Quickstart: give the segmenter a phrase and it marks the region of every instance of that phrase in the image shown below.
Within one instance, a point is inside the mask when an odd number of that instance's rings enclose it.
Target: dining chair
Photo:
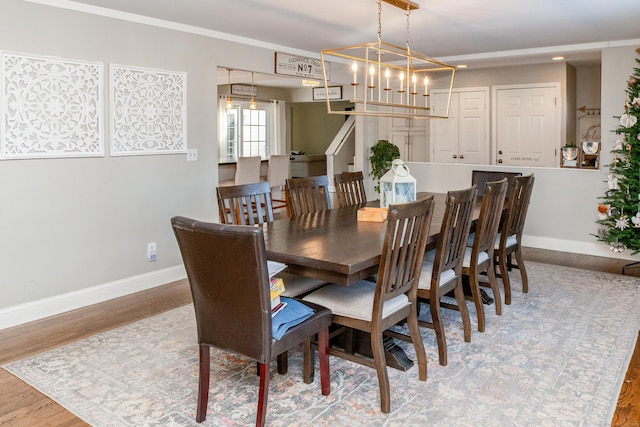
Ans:
[[[479,217],[476,223],[475,233],[471,233],[468,240],[472,241],[472,246],[466,248],[462,266],[462,276],[467,278],[471,292],[471,298],[476,308],[478,331],[485,332],[485,316],[480,287],[479,275],[483,273],[487,275],[488,285],[492,291],[497,316],[502,314],[501,296],[497,284],[493,259],[495,242],[504,206],[508,183],[506,177],[501,180],[493,182],[487,182],[484,191]]]
[[[498,181],[504,178],[507,178],[507,200],[513,185],[514,178],[518,176],[522,176],[521,172],[486,171],[484,170],[473,170],[471,184],[476,185],[478,193],[478,197],[482,197],[484,194],[487,182],[491,182]]]
[[[363,174],[360,170],[356,172],[345,172],[334,175],[334,180],[338,205],[338,207],[359,206],[366,204],[367,198],[364,186],[364,179]]]
[[[502,224],[495,242],[494,262],[499,265],[500,275],[502,279],[505,295],[505,304],[509,305],[511,302],[511,289],[508,271],[515,267],[520,271],[523,293],[528,293],[528,278],[522,254],[522,235],[534,182],[534,174],[514,178],[514,185],[509,200],[505,219]],[[512,261],[513,254],[516,259],[516,265]]]
[[[272,207],[274,211],[280,209],[285,209],[287,213],[287,216],[290,216],[287,198],[286,185],[286,181],[290,176],[290,155],[286,154],[287,155],[272,155],[269,157],[267,173],[267,180],[270,185],[272,193]],[[281,194],[281,198],[274,198],[273,194]]]
[[[476,199],[476,186],[465,189],[448,192],[444,214],[436,248],[425,254],[417,292],[418,302],[428,302],[432,321],[419,320],[419,325],[434,329],[439,353],[439,363],[443,366],[447,366],[447,351],[444,327],[441,317],[441,307],[454,309],[460,312],[463,328],[465,342],[470,342],[471,337],[469,316],[462,286],[462,263],[464,256]],[[442,296],[453,291],[457,305],[441,302]]]
[[[272,206],[270,183],[266,182],[236,186],[223,186],[216,189],[221,222],[226,224],[243,225],[260,225],[274,221]],[[285,291],[280,295],[284,297],[299,297],[328,283],[326,281],[293,274],[284,269],[276,275],[284,281]],[[286,374],[288,370],[288,354],[286,351],[277,357],[277,369],[280,374]]]
[[[331,323],[331,312],[327,309],[309,302],[302,302],[315,312],[304,321],[292,327],[279,339],[273,339],[269,287],[269,279],[263,231],[260,227],[253,227],[208,223],[178,216],[171,221],[188,277],[195,311],[199,349],[199,381],[196,420],[199,424],[206,419],[210,376],[210,347],[242,355],[257,361],[259,365],[259,386],[256,425],[261,426],[265,424],[269,379],[269,364],[273,357],[317,335],[318,339],[322,395],[330,394],[328,346],[328,328]],[[310,383],[314,353],[306,352],[304,356],[304,382]]]
[[[248,225],[260,225],[264,223],[273,221],[273,212],[272,207],[271,190],[268,182],[259,182],[250,184],[227,186],[220,186],[216,188],[217,197],[220,221],[225,224]]]
[[[256,183],[261,181],[260,176],[261,157],[257,156],[253,156],[249,157],[237,157],[234,185],[238,185]]]
[[[332,323],[341,327],[332,336],[355,329],[370,333],[373,358],[362,357],[351,352],[334,348],[329,353],[376,369],[380,392],[380,406],[383,413],[390,412],[390,391],[383,338],[384,331],[397,323],[406,321],[417,358],[419,381],[426,381],[426,357],[417,321],[416,298],[416,291],[433,211],[433,197],[420,201],[389,206],[386,230],[376,282],[361,280],[349,286],[330,284],[304,297],[303,300],[325,306],[333,312]]]
[[[246,225],[260,225],[274,221],[272,206],[270,183],[266,182],[236,186],[223,186],[216,189],[221,222],[225,224]],[[326,281],[290,274],[286,269],[278,273],[278,277],[283,279],[285,286],[285,290],[282,295],[286,297],[298,297],[327,283]]]
[[[303,214],[316,212],[331,209],[330,197],[328,189],[328,179],[326,175],[286,179],[286,185],[291,216],[298,216]]]

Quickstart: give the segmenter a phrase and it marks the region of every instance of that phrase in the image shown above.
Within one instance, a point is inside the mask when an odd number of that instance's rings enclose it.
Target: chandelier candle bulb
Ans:
[[[358,66],[356,61],[354,60],[352,64],[351,68],[353,72],[353,84],[357,84],[357,74]]]
[[[424,96],[427,96],[428,94],[428,86],[429,80],[426,76],[424,79]]]

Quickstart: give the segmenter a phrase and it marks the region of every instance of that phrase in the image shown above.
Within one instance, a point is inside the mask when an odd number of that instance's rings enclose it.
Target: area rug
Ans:
[[[493,306],[486,306],[486,333],[477,332],[474,310],[471,303],[472,343],[464,343],[458,313],[445,310],[449,365],[439,366],[433,330],[422,330],[428,358],[428,381],[418,382],[417,366],[405,372],[389,369],[391,392],[391,413],[381,414],[375,370],[331,357],[331,395],[321,396],[318,375],[309,386],[302,382],[302,351],[290,352],[288,374],[278,375],[273,365],[267,415],[268,426],[600,426],[609,425],[640,324],[639,278],[527,262],[530,279],[530,292],[523,295],[517,271],[513,275],[513,302],[497,317]],[[193,308],[189,305],[3,366],[93,426],[195,426],[198,354]],[[207,419],[202,426],[254,425],[258,384],[255,363],[245,358],[213,350],[211,386]],[[413,355],[411,346],[400,343],[409,355]]]

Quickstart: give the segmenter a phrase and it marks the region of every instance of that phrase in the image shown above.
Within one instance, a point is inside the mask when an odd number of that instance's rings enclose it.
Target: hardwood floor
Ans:
[[[48,318],[0,331],[0,365],[48,350],[114,328],[190,303],[191,297],[187,281],[183,280],[152,289]],[[87,424],[53,401],[3,369],[0,369],[0,427],[48,426],[86,426]],[[629,427],[640,426],[640,363],[640,344],[638,341],[622,387],[612,425]],[[622,272],[622,267],[626,262],[612,259],[569,254],[525,248],[524,252],[525,260],[617,273]]]

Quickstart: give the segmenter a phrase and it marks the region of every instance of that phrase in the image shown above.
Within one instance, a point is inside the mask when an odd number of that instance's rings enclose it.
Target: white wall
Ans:
[[[490,170],[519,171],[525,174],[534,173],[536,178],[524,232],[524,245],[530,247],[633,260],[638,260],[638,256],[632,257],[629,251],[621,254],[613,254],[607,245],[597,241],[593,234],[597,234],[597,206],[607,187],[607,178],[608,168],[604,166],[601,171],[552,168],[535,168],[415,163],[409,163],[411,173],[417,180],[418,191],[444,192],[448,190],[468,187],[471,182],[471,171],[475,169]],[[626,83],[636,64],[635,59],[639,56],[633,51],[637,46],[608,48],[603,51],[602,58],[602,165],[608,165],[612,157],[609,152],[613,147],[618,120],[614,116],[622,114],[624,102],[627,98]]]

